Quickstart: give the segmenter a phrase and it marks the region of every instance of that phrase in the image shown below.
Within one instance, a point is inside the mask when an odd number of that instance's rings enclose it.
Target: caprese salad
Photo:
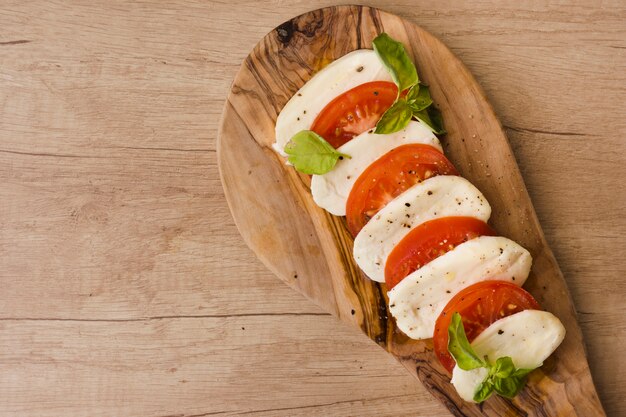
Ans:
[[[524,385],[526,375],[539,366],[562,342],[566,331],[558,318],[542,309],[530,293],[521,288],[529,274],[532,260],[529,252],[514,241],[500,236],[487,224],[492,210],[489,203],[477,188],[461,176],[443,153],[437,134],[444,134],[443,121],[431,98],[428,87],[420,82],[415,66],[402,45],[384,33],[373,39],[373,50],[356,50],[331,63],[312,77],[287,103],[277,118],[275,148],[296,170],[311,175],[311,192],[315,203],[336,216],[346,216],[347,228],[354,237],[353,254],[357,264],[370,279],[385,284],[388,291],[389,309],[399,329],[412,339],[433,338],[435,355],[452,376],[451,382],[464,400],[482,402],[493,393],[508,397],[514,397]]]

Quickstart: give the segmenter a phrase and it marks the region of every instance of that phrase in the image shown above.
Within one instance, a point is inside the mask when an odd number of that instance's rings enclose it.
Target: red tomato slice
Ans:
[[[485,329],[494,322],[499,319],[527,309],[541,309],[536,300],[528,292],[512,283],[503,281],[484,281],[468,287],[456,294],[444,308],[436,322],[434,333],[434,350],[439,360],[448,371],[452,372],[455,362],[448,350],[448,329],[453,313],[457,312],[461,315],[467,338],[471,342]]]
[[[376,81],[360,85],[340,95],[327,104],[313,122],[311,130],[323,137],[330,144],[336,148],[349,141],[355,136],[375,127],[381,116],[394,102],[397,96],[397,87],[393,82]]]
[[[462,217],[444,217],[428,221],[411,230],[395,247],[388,257],[385,266],[385,281],[389,291],[408,275],[434,259],[453,249],[460,244],[478,236],[493,236],[497,233],[484,222],[472,217]]]
[[[371,164],[357,179],[349,195],[346,205],[347,225],[354,237],[370,219],[391,200],[415,184],[436,175],[457,175],[457,171],[449,160],[440,152],[431,146],[422,144],[406,144],[398,147],[390,151]]]

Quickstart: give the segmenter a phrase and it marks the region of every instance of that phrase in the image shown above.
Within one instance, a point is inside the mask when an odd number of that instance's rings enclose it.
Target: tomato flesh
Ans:
[[[327,104],[313,122],[311,130],[323,137],[330,144],[336,148],[342,145],[358,135],[375,127],[383,114],[393,103],[397,96],[397,88],[394,83],[385,81],[375,81],[360,85],[340,95]]]
[[[415,184],[436,175],[457,175],[457,171],[449,160],[440,152],[432,146],[421,144],[406,144],[393,149],[370,165],[359,177],[353,186],[346,203],[346,212],[348,228],[354,237],[369,220],[391,200]]]
[[[458,312],[461,316],[467,338],[471,342],[485,329],[497,320],[527,309],[541,309],[536,300],[528,292],[512,283],[504,281],[484,281],[468,287],[456,294],[444,308],[436,322],[433,339],[434,350],[440,362],[451,373],[456,363],[448,351],[448,329],[453,313]]]
[[[453,249],[460,244],[479,236],[495,236],[496,232],[484,222],[476,218],[456,216],[457,217],[444,217],[428,221],[411,230],[395,247],[389,255],[385,265],[385,281],[389,291],[408,275],[438,257]]]

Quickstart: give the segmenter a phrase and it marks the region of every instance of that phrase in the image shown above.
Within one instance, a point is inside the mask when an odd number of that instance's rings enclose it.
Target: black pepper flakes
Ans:
[[[408,203],[405,203],[406,208],[407,207],[410,207],[411,206],[410,203],[406,202]]]
[[[500,335],[504,333],[505,332],[501,329],[499,330],[498,331],[499,336]]]

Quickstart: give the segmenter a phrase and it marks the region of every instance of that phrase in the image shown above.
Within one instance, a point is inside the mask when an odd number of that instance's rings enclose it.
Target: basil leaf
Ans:
[[[441,134],[445,134],[446,132],[443,122],[443,118],[440,111],[435,106],[431,106],[426,109],[435,129],[434,133]]]
[[[295,134],[287,144],[284,150],[288,155],[288,161],[299,171],[308,174],[315,174],[320,175],[328,172],[332,170],[340,158],[346,157],[350,158],[350,156],[341,153],[336,150],[318,134],[312,131],[304,130]]]
[[[512,398],[516,396],[518,392],[522,389],[525,384],[525,380],[522,378],[509,377],[511,378],[496,378],[493,384],[494,390],[500,395],[508,398]]]
[[[429,92],[429,88],[425,85],[419,84],[410,89],[407,96],[407,100],[413,112],[418,112],[423,110],[430,106],[433,102]]]
[[[431,106],[426,109],[413,113],[413,115],[431,129],[434,133],[439,134],[445,134],[446,132],[443,126],[443,120],[439,111],[433,106]]]
[[[511,357],[504,357],[498,358],[495,364],[491,366],[488,376],[484,382],[492,385],[495,392],[504,397],[511,398],[515,397],[525,385],[526,381],[526,375],[532,371],[532,369],[516,369]]]
[[[522,378],[526,376],[531,372],[537,368],[530,369],[522,368],[520,369],[516,369],[512,376]],[[542,366],[542,364],[541,363],[538,367]]]
[[[373,40],[373,47],[377,55],[390,74],[398,88],[398,94],[395,103],[383,116],[377,125],[375,133],[392,133],[406,127],[411,118],[415,117],[424,123],[436,134],[445,134],[442,117],[439,111],[432,106],[432,100],[428,87],[420,84],[415,66],[408,55],[402,43],[394,40],[387,33],[382,33]],[[401,98],[403,91],[408,90],[405,98]]]
[[[402,43],[396,41],[387,34],[383,32],[373,40],[373,47],[380,60],[390,73],[392,78],[398,87],[398,96],[406,89],[416,85],[419,81],[416,69],[412,61],[408,55]]]
[[[490,397],[493,392],[494,386],[488,378],[480,384],[477,389],[474,395],[473,400],[479,403],[484,401]]]
[[[452,317],[450,325],[448,329],[448,334],[449,338],[448,343],[448,350],[455,360],[460,369],[466,370],[470,370],[486,366],[486,362],[479,358],[471,346],[466,336],[460,314],[456,311]]]
[[[406,127],[412,118],[412,112],[406,100],[402,99],[398,99],[382,116],[378,122],[374,133],[379,134],[386,134],[396,132]]]
[[[420,85],[421,84],[417,84],[415,85],[409,89],[406,95],[406,99],[409,103],[410,104],[414,103],[419,93]]]
[[[516,369],[512,360],[509,356],[505,356],[507,357],[502,357],[498,358],[495,364],[490,371],[490,374],[497,378],[506,378],[512,375],[516,370]]]
[[[498,358],[495,364],[484,363],[489,370],[488,374],[485,379],[477,388],[473,399],[477,402],[481,402],[487,399],[494,391],[498,394],[504,397],[511,398],[515,397],[526,384],[526,375],[532,371],[532,369],[516,369],[511,357],[506,356]]]

